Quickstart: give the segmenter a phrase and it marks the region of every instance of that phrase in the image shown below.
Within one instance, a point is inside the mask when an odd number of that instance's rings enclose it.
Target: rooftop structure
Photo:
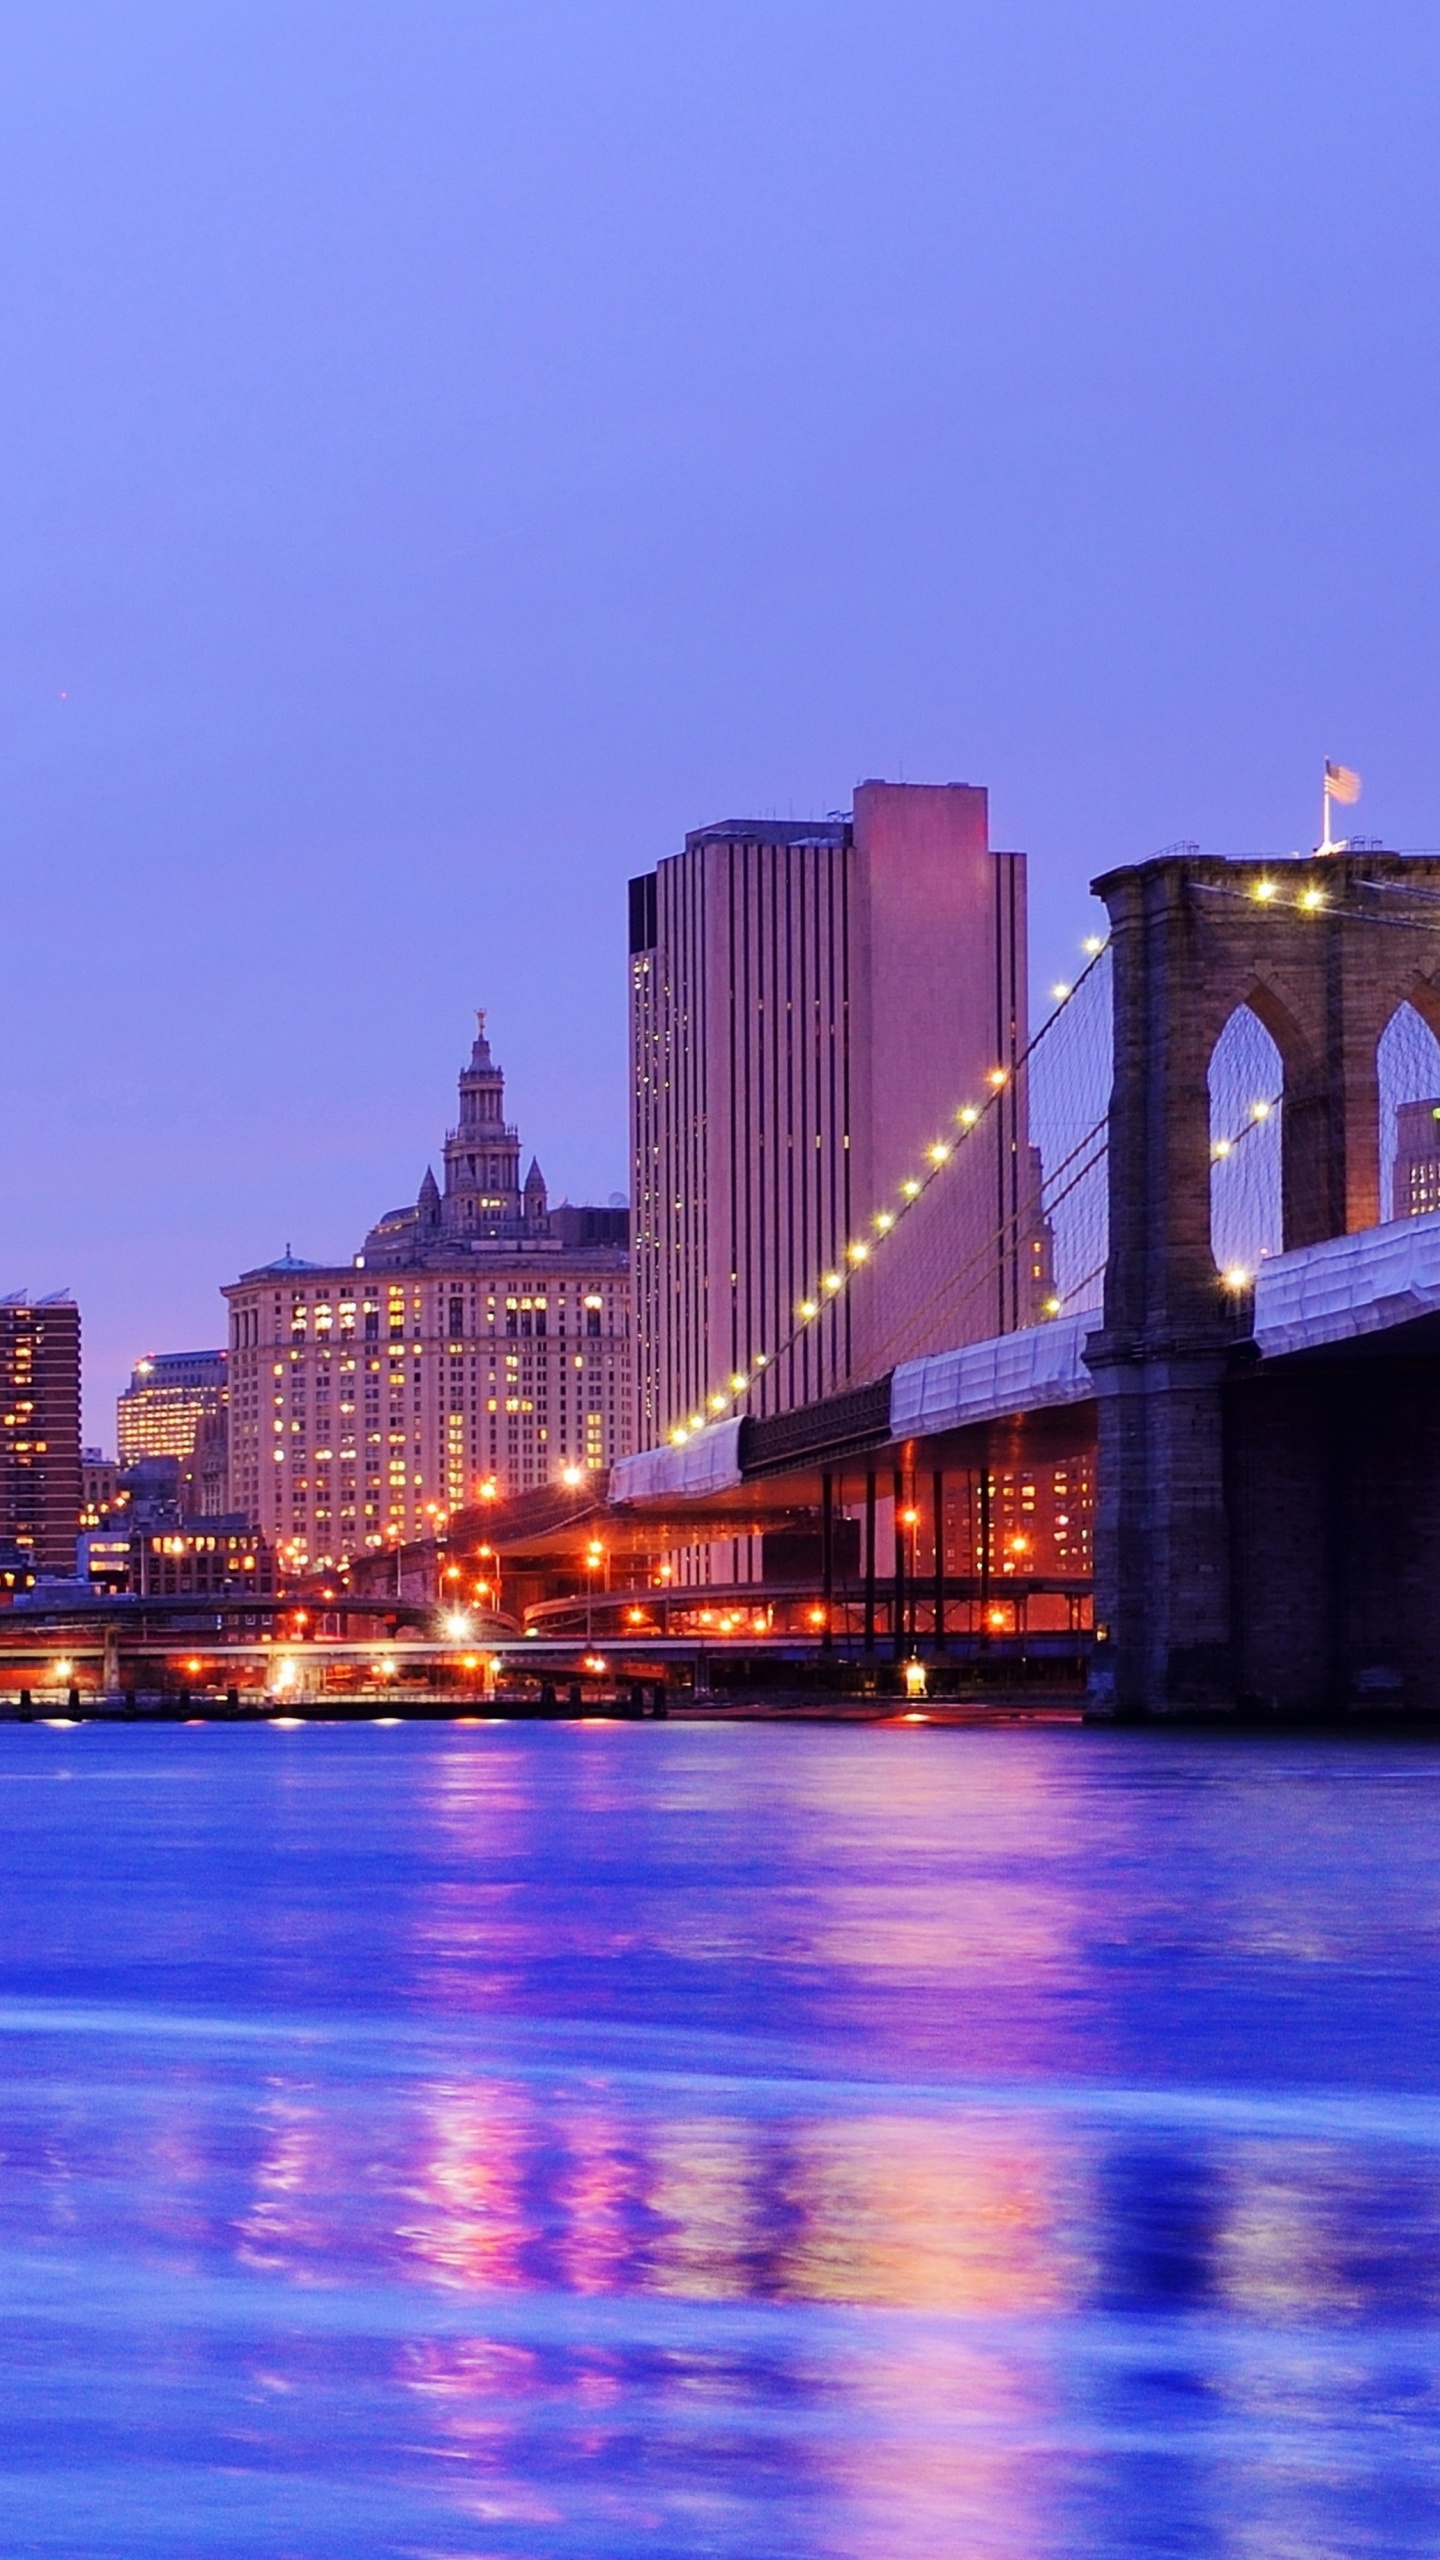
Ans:
[[[228,1286],[233,1384],[228,1502],[272,1539],[288,1565],[325,1565],[430,1533],[488,1488],[502,1496],[603,1471],[633,1446],[628,1215],[623,1204],[550,1208],[538,1164],[521,1181],[519,1132],[505,1119],[503,1071],[493,1062],[483,1017],[459,1084],[459,1118],[445,1140],[443,1193],[428,1169],[413,1207],[387,1212],[351,1262],[320,1265],[287,1253]]]

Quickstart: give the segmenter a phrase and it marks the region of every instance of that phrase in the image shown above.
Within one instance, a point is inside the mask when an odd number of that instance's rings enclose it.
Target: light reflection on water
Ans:
[[[1440,2043],[1435,2010],[1440,1759],[1416,1748],[1017,1733],[668,1728],[0,1732],[7,1856],[0,1912],[0,2549],[62,2554],[541,2555],[893,2560],[1432,2552],[1440,2539]]]

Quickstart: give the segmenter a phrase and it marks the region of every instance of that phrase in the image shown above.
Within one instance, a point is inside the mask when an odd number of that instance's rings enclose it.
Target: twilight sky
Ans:
[[[1359,829],[1404,847],[1440,843],[1435,646],[1440,16],[1416,0],[541,0],[4,0],[0,8],[0,913],[3,923],[0,1287],[74,1288],[86,1322],[89,1436],[113,1443],[112,1397],[137,1352],[221,1339],[218,1282],[279,1250],[342,1255],[437,1155],[475,1002],[487,1003],[514,1110],[558,1197],[625,1188],[623,882],[710,818],[834,809],[865,774],[987,783],[995,838],[1030,850],[1037,978],[1071,968],[1093,870],[1187,836],[1226,853],[1309,845],[1325,753],[1364,770]]]

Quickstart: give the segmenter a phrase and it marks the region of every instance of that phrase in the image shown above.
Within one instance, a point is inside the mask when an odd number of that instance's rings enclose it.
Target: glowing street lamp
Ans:
[[[598,1540],[593,1540],[587,1548],[585,1560],[586,1576],[586,1634],[588,1643],[593,1631],[593,1602],[595,1586],[594,1576],[603,1568],[605,1561],[605,1550]]]

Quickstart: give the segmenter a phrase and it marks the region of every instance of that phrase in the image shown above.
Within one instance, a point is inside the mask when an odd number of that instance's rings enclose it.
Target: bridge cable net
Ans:
[[[956,1155],[939,1168],[871,1276],[881,1316],[863,1345],[870,1376],[909,1358],[1102,1307],[1108,1247],[1108,1112],[1113,1069],[1112,968],[1108,946],[1040,1028],[1013,1078],[1008,1122],[999,1096],[971,1153]],[[1249,1282],[1261,1261],[1281,1250],[1282,1066],[1273,1039],[1249,1008],[1240,1006],[1217,1041],[1210,1072],[1212,1238],[1219,1272]],[[1026,1168],[999,1216],[986,1217],[1006,1163]]]
[[[851,1348],[842,1373],[846,1385],[869,1383],[906,1358],[1015,1330],[1098,1302],[1108,1232],[1105,1167],[1112,1044],[1109,946],[1098,944],[1073,988],[1052,990],[1056,1007],[1031,1041],[1018,1028],[1011,1056],[986,1073],[976,1094],[957,1098],[952,1112],[853,1238],[835,1270],[820,1273],[780,1339],[753,1353],[744,1370],[718,1381],[694,1413],[670,1428],[669,1441],[680,1446],[746,1405],[760,1375],[786,1358],[811,1324],[833,1324],[844,1302]],[[1038,1143],[1031,1128],[1032,1097],[1036,1097],[1047,1139]]]
[[[914,1182],[902,1223],[875,1254],[854,1297],[855,1377],[877,1377],[898,1362],[1099,1307],[1108,1240],[1107,1155],[1112,1056],[1111,962],[1108,947],[1096,954],[1072,989],[1056,990],[1055,1008],[1016,1059],[992,1080],[993,1089],[956,1144],[941,1140],[926,1179]]]
[[[911,1179],[903,1220],[856,1281],[854,1377],[876,1377],[898,1362],[1072,1314],[1101,1310],[1108,1248],[1108,1113],[1113,1072],[1112,965],[1108,944],[1069,990],[1055,990],[1056,1005],[957,1147],[942,1144],[922,1183]],[[1283,1250],[1284,1075],[1280,1051],[1255,1012],[1242,1003],[1222,1031],[1210,1064],[1211,1226],[1217,1272],[1235,1285],[1250,1282],[1262,1262]],[[1392,1203],[1399,1105],[1422,1104],[1440,1118],[1440,1041],[1408,1002],[1394,1012],[1378,1048],[1383,1217],[1404,1212]],[[1393,927],[1401,918],[1346,908],[1353,920]],[[1410,898],[1440,902],[1440,893],[1407,891]]]
[[[844,1292],[852,1330],[846,1382],[872,1381],[901,1361],[1101,1307],[1108,1246],[1108,1109],[1113,1070],[1112,968],[1108,946],[1101,946],[1036,1034],[990,1074],[986,1095],[959,1103],[952,1126],[936,1137],[848,1247],[841,1268],[819,1276],[779,1342],[754,1354],[745,1371],[716,1384],[705,1405],[669,1435],[682,1444],[710,1421],[744,1409],[757,1375],[792,1349],[808,1324],[839,1313],[835,1298]],[[1238,1285],[1283,1246],[1283,1079],[1278,1052],[1258,1018],[1242,1004],[1221,1033],[1209,1067],[1213,1243],[1219,1275]],[[1400,1103],[1427,1101],[1440,1117],[1440,1045],[1409,1005],[1401,1005],[1388,1026],[1377,1057],[1386,1211]],[[1421,914],[1335,906],[1313,886],[1301,892],[1300,905],[1377,927],[1411,932],[1440,893],[1407,886],[1402,893]],[[1205,895],[1228,901],[1275,901],[1280,887],[1272,865],[1247,889],[1196,883]]]

